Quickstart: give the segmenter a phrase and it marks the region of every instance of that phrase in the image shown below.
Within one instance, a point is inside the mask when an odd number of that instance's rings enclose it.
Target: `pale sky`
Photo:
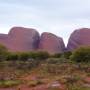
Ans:
[[[14,26],[20,26],[29,28],[33,28],[37,29],[37,31],[41,33],[44,32],[50,32],[55,34],[63,38],[66,44],[69,37],[72,32],[76,29],[85,27],[90,28],[90,0],[0,0],[0,33],[8,33],[9,30]]]

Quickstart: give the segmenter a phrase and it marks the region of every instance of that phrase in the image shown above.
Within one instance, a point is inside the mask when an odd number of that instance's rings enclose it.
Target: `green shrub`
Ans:
[[[61,53],[57,53],[53,55],[50,56],[53,58],[59,58],[63,55]]]
[[[66,60],[68,59],[62,58],[48,58],[46,61],[46,63],[51,64],[61,64],[68,61]]]
[[[10,52],[7,54],[6,60],[18,60],[18,53],[14,53]]]
[[[29,53],[27,52],[20,52],[22,53],[18,53],[18,60],[23,60],[24,61],[28,60],[29,56]]]
[[[30,52],[29,54],[29,58],[38,59],[47,59],[49,56],[50,55],[46,52],[38,51],[40,52]]]
[[[49,58],[48,60],[47,58],[47,63],[50,64],[55,64],[60,63],[60,59],[56,58]]]
[[[72,54],[70,58],[72,60],[76,62],[90,62],[90,47],[81,47],[77,49],[72,53]]]
[[[6,58],[7,52],[8,54],[8,49],[3,45],[0,44],[0,60],[5,60]]]
[[[63,65],[65,61],[64,60],[66,59],[60,58],[48,58],[46,61],[45,65],[44,63],[46,72],[54,74],[60,74],[64,69],[65,71],[66,66],[64,65]]]
[[[40,52],[21,52],[13,53],[9,53],[7,59],[8,57],[8,61],[9,59],[12,60],[16,60],[14,59],[18,60],[21,60],[26,61],[32,59],[39,59],[37,60],[45,59],[49,57],[49,54],[47,52],[43,52],[39,51]]]
[[[71,58],[69,57],[73,54],[72,53],[71,51],[68,51],[63,53],[64,58],[69,59]]]
[[[22,82],[18,80],[1,80],[0,83],[0,87],[6,88],[16,86],[20,84]]]
[[[4,45],[0,44],[0,54],[3,53],[7,52],[8,51],[6,47]]]

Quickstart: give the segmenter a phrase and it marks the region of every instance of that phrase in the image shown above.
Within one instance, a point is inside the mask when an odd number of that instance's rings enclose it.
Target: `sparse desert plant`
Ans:
[[[68,61],[64,58],[48,58],[46,61],[46,63],[51,64],[61,64],[65,62],[66,62]]]
[[[15,60],[14,61],[18,60],[18,53],[9,52],[7,55],[6,60],[13,60],[11,61]]]
[[[32,80],[28,82],[28,86],[30,87],[34,87],[38,85],[44,84],[45,83],[41,80]]]
[[[62,53],[57,53],[53,55],[50,56],[53,58],[60,58],[62,55]]]
[[[71,58],[69,57],[73,54],[72,53],[71,51],[68,51],[63,53],[64,58],[69,59]]]
[[[0,87],[6,88],[16,86],[20,84],[22,82],[18,80],[1,80],[0,83]]]
[[[77,90],[79,89],[75,89],[74,85],[75,86],[78,87],[76,86],[78,81],[81,79],[80,76],[70,75],[69,77],[65,77],[66,81],[65,83],[68,89],[69,90],[75,90],[73,89]]]
[[[46,52],[40,51],[36,52],[30,52],[29,54],[29,58],[31,58],[39,60],[47,59],[49,56],[50,55]]]
[[[0,44],[0,60],[5,60],[8,53],[8,50],[4,45]]]
[[[29,53],[27,52],[22,52],[18,53],[18,60],[20,60],[27,61],[29,57]]]
[[[90,72],[89,73],[88,71],[87,76],[90,77]]]

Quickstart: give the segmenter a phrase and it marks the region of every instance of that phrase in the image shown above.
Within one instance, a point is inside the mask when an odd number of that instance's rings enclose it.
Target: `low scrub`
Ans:
[[[44,84],[45,83],[41,80],[32,80],[28,82],[28,86],[30,87],[34,87],[38,85]]]
[[[21,81],[17,80],[0,80],[0,87],[4,88],[13,87],[18,85],[22,82]]]
[[[86,63],[90,62],[90,47],[81,47],[77,49],[72,53],[72,54],[70,58],[72,60],[79,63],[82,62],[86,62]]]

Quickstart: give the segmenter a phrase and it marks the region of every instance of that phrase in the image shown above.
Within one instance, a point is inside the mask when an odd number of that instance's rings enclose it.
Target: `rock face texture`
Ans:
[[[30,51],[34,51],[38,50],[42,51],[46,51],[53,54],[54,53],[59,53],[64,51],[65,47],[63,40],[63,39],[53,34],[49,33],[46,32],[41,35],[41,38],[38,32],[36,30],[28,28],[20,27],[13,27],[8,34],[0,34],[0,43],[7,47],[9,51],[15,52]]]
[[[43,33],[42,33],[39,45],[39,50],[44,51],[46,51],[52,54],[55,53],[59,53],[64,51],[65,47],[64,43],[62,39],[63,38],[58,37],[55,35],[51,33],[45,32]]]
[[[69,50],[73,50],[81,46],[90,46],[90,29],[86,28],[82,28],[82,29],[75,30],[71,35],[68,42],[67,49]]]
[[[0,37],[0,43],[4,45],[11,51],[29,51],[36,50],[38,48],[39,38],[40,38],[39,34],[36,30],[27,28],[19,27],[16,27],[12,28],[8,34],[8,35],[1,34]]]

